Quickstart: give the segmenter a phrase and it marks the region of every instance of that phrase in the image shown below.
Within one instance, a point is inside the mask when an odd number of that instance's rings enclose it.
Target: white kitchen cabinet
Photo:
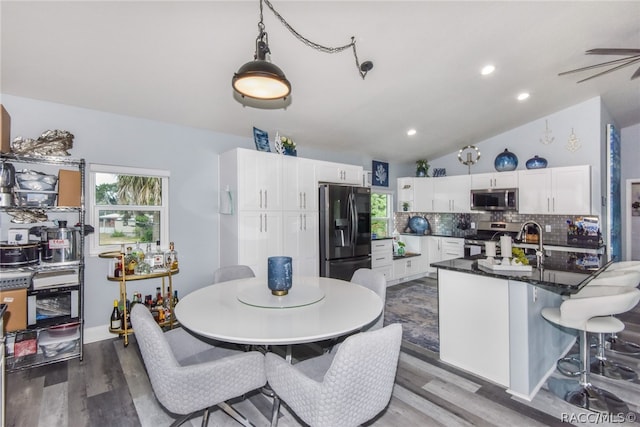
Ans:
[[[487,189],[499,189],[518,188],[518,171],[508,171],[506,172],[484,173],[471,175],[471,189],[478,189],[482,190]]]
[[[435,273],[437,269],[432,267],[431,264],[440,261],[464,257],[464,238],[432,236],[426,236],[426,243],[427,248],[426,252],[428,257],[427,262],[427,271],[430,273]]]
[[[250,266],[258,277],[267,277],[267,257],[284,255],[283,250],[283,218],[281,212],[268,212],[246,211],[238,214],[237,229],[238,249],[235,255],[229,248],[221,247],[221,265],[228,265],[241,264]]]
[[[224,154],[224,160],[220,162],[229,162],[229,166],[233,165],[237,175],[237,198],[238,210],[264,210],[277,211],[282,209],[281,192],[281,164],[282,156],[271,153],[239,149]]]
[[[284,235],[283,248],[282,255],[291,256],[293,260],[293,272],[294,276],[317,276],[319,267],[318,255],[319,251],[318,238],[318,212],[299,212],[286,211],[284,215],[283,227]]]
[[[405,203],[406,205],[406,211],[414,211],[414,177],[403,177],[397,179],[397,196],[398,202],[397,211],[405,211]]]
[[[406,278],[410,278],[412,276],[424,275],[426,270],[426,259],[422,255],[397,259],[393,260],[393,278],[401,281]]]
[[[371,250],[372,256],[371,254],[372,262],[371,260],[372,269],[384,275],[387,281],[391,280],[393,277],[393,239],[382,239],[380,240],[372,240],[371,244],[372,248]]]
[[[541,169],[536,169],[519,171],[519,214],[547,214],[586,215],[591,214],[591,174],[589,165]]]
[[[282,156],[282,187],[283,209],[289,211],[294,211],[317,212],[318,208],[318,188],[315,173],[314,162],[313,160],[287,156]]]
[[[323,182],[345,184],[362,185],[363,168],[360,166],[321,161],[315,161],[315,171],[317,182]]]
[[[414,178],[414,211],[419,212],[434,212],[434,179],[426,177]]]
[[[470,213],[470,175],[459,175],[447,177],[433,178],[433,211],[437,212]]]

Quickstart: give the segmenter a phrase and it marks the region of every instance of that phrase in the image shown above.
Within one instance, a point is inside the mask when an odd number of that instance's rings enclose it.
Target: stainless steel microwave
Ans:
[[[518,189],[512,188],[510,189],[497,189],[475,190],[471,190],[471,210],[486,211],[518,211]]]

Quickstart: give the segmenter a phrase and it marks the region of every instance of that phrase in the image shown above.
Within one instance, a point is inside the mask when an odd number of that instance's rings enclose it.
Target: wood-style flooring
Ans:
[[[640,381],[624,382],[593,376],[593,383],[618,395],[635,411],[629,416],[638,420],[607,419],[570,405],[544,387],[531,402],[513,397],[503,388],[440,362],[437,354],[404,341],[393,396],[387,409],[366,425],[378,427],[417,426],[495,426],[640,425]],[[160,407],[154,397],[135,339],[131,337],[129,346],[124,348],[119,338],[85,345],[84,361],[74,360],[14,373],[7,374],[7,392],[6,425],[10,427],[99,426],[169,426],[175,418]],[[260,393],[256,393],[234,403],[235,407],[257,426],[268,426],[271,400]],[[640,343],[640,306],[620,317],[628,325],[621,336]],[[240,425],[218,409],[210,414],[209,426],[235,426]],[[280,427],[290,427],[304,425],[285,409],[281,410]],[[613,356],[618,360],[640,371],[640,357]],[[188,421],[186,425],[200,425],[200,416]],[[436,286],[434,282],[427,281],[425,286]]]

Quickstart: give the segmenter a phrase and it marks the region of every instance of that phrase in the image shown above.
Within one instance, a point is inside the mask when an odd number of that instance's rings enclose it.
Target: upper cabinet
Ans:
[[[417,212],[434,212],[434,179],[427,177],[414,178],[414,206],[413,210]]]
[[[470,179],[468,175],[459,175],[461,176],[441,177],[436,178],[426,177],[420,177],[412,178],[410,177],[398,178],[398,188],[399,210],[403,210],[403,204],[408,203],[408,210],[416,212],[452,212],[463,213],[470,212]]]
[[[491,189],[495,188],[497,189],[518,188],[518,172],[514,171],[508,172],[483,173],[471,175],[471,189]]]
[[[589,165],[576,166],[541,169],[523,170],[518,172],[519,190],[519,214],[549,214],[586,215],[591,214],[591,174]]]
[[[314,161],[315,167],[316,178],[318,182],[323,182],[358,185],[362,185],[363,168],[360,166],[350,165],[321,161]]]
[[[441,177],[432,179],[433,193],[433,200],[434,212],[445,212],[466,213],[470,212],[470,175],[457,175],[459,176]]]
[[[316,212],[318,205],[318,188],[315,174],[314,161],[309,159],[300,158],[288,156],[281,156],[282,168],[283,209],[289,211],[311,211]]]
[[[264,210],[277,211],[282,209],[281,190],[281,168],[282,156],[251,150],[235,150],[224,156],[224,161],[234,165],[237,172],[237,201],[239,210]],[[221,177],[221,183],[225,182],[225,177]]]

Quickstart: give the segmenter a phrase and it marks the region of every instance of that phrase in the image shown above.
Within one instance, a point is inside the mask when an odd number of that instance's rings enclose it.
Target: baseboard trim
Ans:
[[[84,344],[87,344],[114,338],[116,336],[109,332],[109,328],[108,324],[98,326],[89,328],[84,328]]]

